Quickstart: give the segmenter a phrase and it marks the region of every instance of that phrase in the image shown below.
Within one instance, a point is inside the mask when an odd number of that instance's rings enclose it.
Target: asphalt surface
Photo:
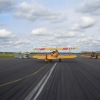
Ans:
[[[38,97],[37,100],[100,100],[100,59],[88,59],[77,57],[79,58],[73,59],[62,60],[62,62],[60,62],[56,61],[56,60],[51,63],[46,63],[42,60],[28,59],[1,59],[0,62],[0,100],[24,100],[29,94],[36,86],[44,76],[52,67],[55,63],[56,62],[57,62],[57,64],[54,69],[44,87]]]

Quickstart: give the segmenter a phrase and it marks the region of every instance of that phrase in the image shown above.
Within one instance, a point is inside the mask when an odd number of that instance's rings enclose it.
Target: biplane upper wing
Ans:
[[[72,48],[68,47],[64,47],[66,48],[33,48],[33,50],[42,50],[40,51],[45,50],[77,50],[77,47]]]

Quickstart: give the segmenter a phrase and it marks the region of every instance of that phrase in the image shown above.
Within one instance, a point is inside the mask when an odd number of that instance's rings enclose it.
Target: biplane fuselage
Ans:
[[[50,55],[46,54],[45,59],[46,62],[51,61],[53,59],[57,59],[58,55],[58,52],[54,52],[53,54],[53,51]]]

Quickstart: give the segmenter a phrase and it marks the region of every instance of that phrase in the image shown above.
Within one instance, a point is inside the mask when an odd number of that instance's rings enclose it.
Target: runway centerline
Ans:
[[[54,69],[57,64],[57,61],[52,67],[45,75],[41,80],[36,86],[25,99],[26,100],[36,100],[39,95],[47,82]]]

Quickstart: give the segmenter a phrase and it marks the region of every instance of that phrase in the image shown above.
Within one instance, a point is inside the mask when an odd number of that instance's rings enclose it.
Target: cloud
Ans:
[[[31,41],[26,39],[20,39],[16,41],[15,40],[14,45],[30,45],[31,43]]]
[[[11,10],[12,10],[13,6],[15,2],[14,0],[0,0],[0,12],[5,12]]]
[[[83,32],[82,34],[78,35],[77,38],[82,38],[86,36]]]
[[[66,47],[68,42],[67,43],[67,39],[66,41],[62,39],[55,39],[52,41],[45,41],[47,42],[43,41],[45,42],[40,42],[38,41],[37,45],[34,46],[37,47]]]
[[[100,0],[88,0],[79,5],[76,9],[76,11],[84,13],[92,13],[98,10],[100,11],[99,8],[100,10]]]
[[[7,46],[10,45],[8,46],[13,45],[13,41],[2,41],[0,44],[1,45]]]
[[[36,36],[45,36],[52,35],[52,32],[49,31],[45,28],[38,28],[33,30],[32,29],[31,35]]]
[[[90,17],[82,17],[81,20],[80,27],[82,28],[86,28],[90,27],[94,25],[96,21],[92,18]]]
[[[79,31],[83,29],[85,29],[93,26],[96,22],[93,18],[84,16],[85,17],[82,17],[79,24],[74,24],[71,28],[71,30],[76,31],[78,30]]]
[[[3,29],[1,30],[0,31],[0,39],[5,39],[14,38],[15,36],[15,35],[11,33],[12,32],[5,30],[7,29]]]
[[[77,39],[77,41],[75,42],[80,43],[84,43],[82,44],[86,43],[91,42],[93,41],[93,37],[86,37],[82,38]]]
[[[16,39],[16,35],[9,31],[5,29],[1,29],[0,32],[0,46],[4,47],[8,47],[12,45],[14,44],[12,43],[14,43]]]
[[[23,39],[11,40],[12,39],[5,41],[0,41],[0,47],[4,48],[8,48],[6,49],[11,48],[19,48],[20,49],[21,47],[22,50],[30,48],[32,48],[31,41],[26,39]]]
[[[31,35],[31,39],[34,40],[35,43],[34,46],[39,47],[39,46],[42,47],[58,47],[56,46],[61,47],[63,47],[64,46],[65,48],[68,42],[68,40],[72,39],[70,40],[73,41],[73,39],[77,37],[77,34],[75,32],[71,31],[68,32],[64,31],[66,32],[62,31],[64,32],[57,30],[51,31],[45,28],[39,28],[32,30]]]
[[[76,31],[76,30],[80,30],[80,25],[78,24],[74,24],[71,28],[71,30]]]
[[[26,19],[31,21],[42,20],[47,20],[51,22],[52,23],[62,22],[66,20],[67,19],[65,15],[63,16],[62,17],[61,13],[59,13],[52,11],[48,9],[47,9],[41,5],[39,4],[29,4],[25,2],[23,2],[18,6],[16,8],[16,13],[13,15],[17,18],[21,18]]]
[[[76,33],[74,32],[58,32],[60,33],[56,33],[54,36],[57,38],[72,38],[76,37]]]
[[[55,39],[52,41],[46,41],[46,40],[41,42],[37,41],[39,42],[34,46],[37,47],[68,47],[68,46],[72,47],[76,47],[81,48],[81,50],[87,47],[87,48],[98,47],[100,46],[100,39],[99,37],[96,41],[93,37],[89,37],[85,36],[83,37],[77,38],[77,37],[74,39],[69,40],[71,39],[62,39],[64,38],[61,39],[57,38],[59,39]],[[81,35],[83,36],[83,34]]]
[[[52,15],[47,17],[41,18],[44,20],[48,20],[52,23],[59,23],[63,22],[67,20],[67,16],[63,14],[60,14],[56,16],[54,15]]]
[[[94,39],[96,38],[89,36],[91,37],[84,36],[86,37],[76,38],[75,42],[74,40],[74,46],[75,44],[79,49],[80,47],[82,51],[84,48],[91,49],[92,48],[96,50],[99,46],[100,48],[100,39],[99,41],[100,38]],[[73,42],[70,44],[71,46],[73,43]]]
[[[36,36],[36,40],[38,37],[39,42],[42,38],[43,41],[45,37],[45,40],[47,37],[48,41],[50,40],[54,40],[56,38],[72,38],[76,37],[76,33],[71,31],[67,32],[57,31],[58,30],[54,31],[50,31],[45,28],[39,28],[32,30],[31,35],[34,39]]]

